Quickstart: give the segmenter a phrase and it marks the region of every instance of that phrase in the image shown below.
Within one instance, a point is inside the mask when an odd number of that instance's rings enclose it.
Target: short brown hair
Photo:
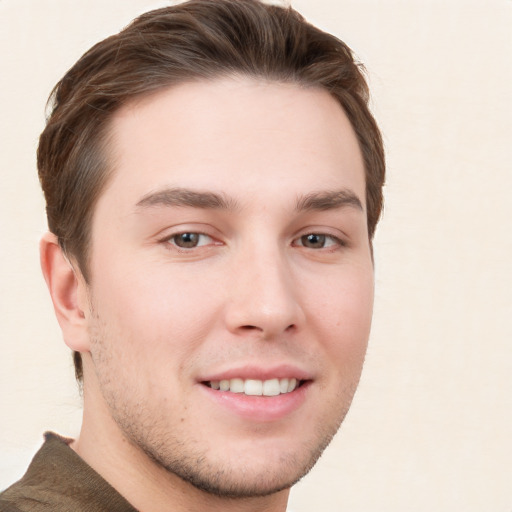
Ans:
[[[50,97],[51,113],[40,139],[38,151],[38,172],[45,196],[49,229],[56,235],[63,250],[76,261],[86,281],[88,280],[87,261],[91,222],[95,204],[110,175],[107,163],[107,139],[109,124],[114,112],[135,97],[190,80],[208,80],[229,75],[240,75],[325,89],[339,101],[350,121],[358,139],[365,165],[368,234],[371,241],[382,208],[385,165],[381,133],[368,107],[369,93],[361,65],[356,62],[349,47],[337,38],[314,27],[293,9],[266,5],[257,0],[191,0],[178,5],[159,9],[143,14],[118,34],[111,36],[92,47],[66,74],[55,87]],[[82,376],[80,355],[74,354],[77,378]]]

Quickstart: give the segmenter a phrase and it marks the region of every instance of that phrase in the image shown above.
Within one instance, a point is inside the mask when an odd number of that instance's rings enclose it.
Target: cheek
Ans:
[[[110,272],[104,272],[101,279],[96,279],[94,289],[94,305],[98,316],[108,325],[109,337],[138,359],[160,359],[168,365],[170,353],[174,360],[179,360],[180,355],[190,353],[205,337],[218,317],[213,286],[209,286],[203,278],[200,283],[196,277],[185,274],[180,268],[176,270],[166,265],[155,265],[152,272],[140,272],[140,265],[115,266]]]
[[[332,283],[325,291],[321,299],[317,298],[311,302],[313,310],[312,315],[315,323],[322,332],[321,339],[333,362],[346,368],[351,367],[357,368],[362,364],[366,350],[371,325],[373,306],[374,287],[372,270],[357,272],[349,272],[345,275],[331,281]]]

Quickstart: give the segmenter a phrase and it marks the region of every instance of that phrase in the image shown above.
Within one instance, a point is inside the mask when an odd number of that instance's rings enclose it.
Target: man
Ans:
[[[50,434],[23,479],[0,495],[1,511],[56,510],[96,511],[285,510],[290,487],[312,468],[346,415],[359,379],[370,328],[373,298],[372,236],[381,211],[384,162],[381,135],[367,107],[367,85],[349,49],[341,41],[309,25],[294,10],[264,5],[255,0],[194,0],[145,14],[116,36],[104,40],[89,50],[54,88],[53,109],[40,140],[37,165],[47,204],[49,232],[41,241],[41,264],[66,344],[74,351],[76,374],[83,386],[84,408],[81,434],[75,441]]]

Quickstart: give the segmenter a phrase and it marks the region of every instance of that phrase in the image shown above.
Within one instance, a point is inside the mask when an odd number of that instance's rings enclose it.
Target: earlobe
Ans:
[[[57,319],[61,328],[65,343],[73,350],[79,352],[87,352],[89,348],[86,308],[87,308],[85,282],[79,271],[75,270],[58,243],[57,237],[53,233],[47,232],[40,241],[40,259],[42,271],[50,293]]]

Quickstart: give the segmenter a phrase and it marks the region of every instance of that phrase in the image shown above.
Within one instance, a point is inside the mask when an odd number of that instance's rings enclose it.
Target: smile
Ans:
[[[301,381],[294,378],[284,378],[280,379],[276,378],[265,380],[234,378],[232,379],[226,379],[218,381],[207,381],[204,384],[215,390],[225,391],[233,393],[239,393],[251,396],[275,396],[292,392],[301,385]]]

